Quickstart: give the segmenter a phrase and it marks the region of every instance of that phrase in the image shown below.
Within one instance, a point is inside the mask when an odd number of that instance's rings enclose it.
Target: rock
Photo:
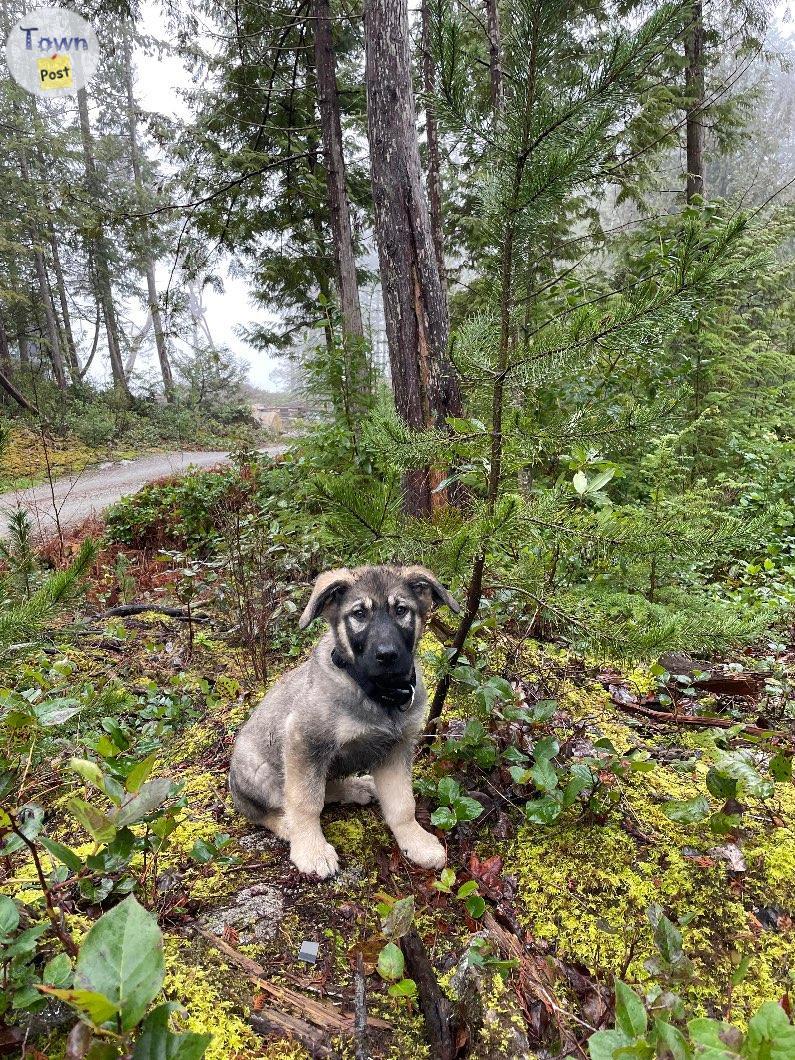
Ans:
[[[200,923],[214,934],[222,938],[227,927],[235,931],[237,942],[244,944],[273,938],[283,914],[283,902],[281,892],[276,888],[266,885],[256,885],[240,891],[234,898],[234,903],[221,909],[214,910],[201,918]]]
[[[481,967],[470,965],[465,954],[453,975],[450,985],[458,997],[463,1019],[471,1035],[471,1051],[468,1055],[471,1060],[524,1060],[532,1055],[523,1017],[513,992],[497,971],[485,965]],[[486,932],[480,932],[470,938],[470,944],[479,938],[488,940],[492,937]]]

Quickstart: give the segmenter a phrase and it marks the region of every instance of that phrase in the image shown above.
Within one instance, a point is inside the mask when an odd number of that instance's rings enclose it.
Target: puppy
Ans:
[[[429,571],[421,567],[374,567],[334,570],[320,575],[298,624],[303,630],[322,614],[330,626],[306,662],[283,676],[270,690],[239,733],[232,753],[229,784],[235,808],[253,823],[263,825],[290,843],[290,858],[300,871],[325,878],[338,871],[338,854],[322,833],[320,815],[325,802],[366,804],[377,796],[385,819],[405,856],[425,868],[441,868],[447,859],[443,845],[416,822],[412,782],[413,751],[424,722],[428,696],[413,655],[435,602],[459,611],[456,601]]]

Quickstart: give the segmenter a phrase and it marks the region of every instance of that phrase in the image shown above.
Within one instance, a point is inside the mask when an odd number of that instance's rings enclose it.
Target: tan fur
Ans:
[[[250,820],[290,842],[290,859],[303,872],[326,878],[338,869],[338,856],[321,831],[320,814],[327,802],[365,804],[377,794],[386,821],[405,856],[423,866],[436,869],[446,863],[443,845],[416,822],[411,773],[414,745],[422,726],[428,698],[419,668],[415,666],[416,686],[410,700],[396,709],[370,698],[346,668],[333,662],[332,649],[357,665],[351,639],[361,636],[354,612],[358,603],[366,604],[375,628],[395,637],[402,653],[399,674],[410,676],[413,650],[434,603],[446,603],[458,611],[457,603],[430,572],[421,567],[367,567],[329,571],[318,577],[299,623],[303,629],[322,614],[331,628],[304,663],[283,675],[268,693],[238,735],[232,755],[229,784],[235,807]],[[410,604],[406,614],[397,614],[398,604]],[[346,631],[346,614],[351,624],[350,638]]]

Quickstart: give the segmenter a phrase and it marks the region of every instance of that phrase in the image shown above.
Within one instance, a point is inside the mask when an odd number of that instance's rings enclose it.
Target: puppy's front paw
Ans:
[[[446,863],[446,851],[438,839],[415,823],[415,827],[408,833],[397,838],[399,846],[406,857],[415,864],[428,869],[438,869],[444,867]]]
[[[343,798],[343,803],[354,803],[360,805],[365,805],[373,801],[376,797],[376,790],[372,776],[366,775],[365,776],[348,778],[344,783]]]
[[[335,874],[339,866],[338,854],[333,846],[322,838],[317,842],[291,843],[290,858],[293,863],[302,873],[315,875],[321,879],[325,879]]]

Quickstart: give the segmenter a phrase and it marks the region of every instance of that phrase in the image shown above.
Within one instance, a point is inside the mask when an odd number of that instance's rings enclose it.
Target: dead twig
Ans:
[[[245,971],[259,989],[281,1004],[298,1010],[302,1016],[328,1033],[342,1033],[351,1034],[354,1030],[354,1018],[330,1004],[305,995],[280,984],[275,983],[267,979],[267,971],[261,964],[241,953],[224,940],[199,924],[195,923],[191,926],[193,931],[229,958],[232,962]],[[367,1017],[367,1026],[377,1029],[390,1029],[390,1024],[375,1017]]]
[[[354,975],[355,993],[354,1011],[355,1049],[355,1060],[370,1060],[367,1043],[367,1022],[366,989],[362,952],[358,951]]]
[[[442,992],[423,943],[415,928],[411,928],[400,941],[409,975],[416,982],[419,1006],[425,1020],[426,1030],[435,1060],[453,1060],[460,1055],[459,1038],[460,1020],[451,1001]]]
[[[711,728],[715,727],[727,729],[733,728],[738,724],[735,720],[718,716],[708,715],[693,716],[676,713],[660,712],[636,703],[622,703],[612,699],[614,704],[624,711],[644,716],[660,723],[672,723],[678,726],[701,728]],[[766,729],[755,725],[743,725],[742,731],[749,735],[759,736],[786,737],[785,733],[779,730]]]

